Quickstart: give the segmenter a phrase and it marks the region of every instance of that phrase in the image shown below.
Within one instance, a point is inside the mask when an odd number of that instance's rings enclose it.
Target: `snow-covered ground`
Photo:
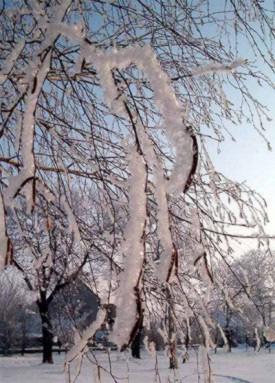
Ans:
[[[141,360],[134,360],[127,355],[116,352],[110,354],[112,362],[112,367],[111,371],[117,382],[138,383],[165,383],[169,382],[188,383],[203,383],[203,378],[202,374],[198,374],[198,364],[201,364],[194,351],[186,364],[180,364],[179,370],[175,373],[168,372],[168,360],[164,353],[159,353],[156,360],[144,352]],[[256,354],[252,351],[246,352],[242,349],[238,349],[229,354],[220,351],[215,355],[211,355],[214,383],[221,383],[231,382],[238,383],[275,383],[275,351],[269,354],[265,349]],[[41,355],[28,355],[23,357],[19,356],[5,357],[0,357],[0,383],[61,383],[65,382],[64,368],[64,356],[55,356],[55,365],[41,365]],[[92,362],[92,357],[90,362],[85,358],[81,370],[81,372],[77,380],[78,383],[108,383],[113,381],[111,375],[102,369],[99,370]],[[95,356],[100,364],[110,371],[107,353],[101,352],[96,352]],[[98,379],[98,372],[99,372],[101,380]],[[158,367],[156,372],[156,362]]]

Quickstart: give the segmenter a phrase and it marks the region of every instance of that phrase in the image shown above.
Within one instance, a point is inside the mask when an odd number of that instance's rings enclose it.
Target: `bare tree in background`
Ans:
[[[53,355],[52,355],[54,332],[51,316],[50,307],[53,300],[60,291],[78,278],[85,264],[89,254],[88,250],[83,251],[81,247],[75,244],[75,239],[68,222],[66,214],[55,206],[49,206],[48,202],[42,201],[38,195],[36,200],[40,200],[36,205],[31,214],[26,214],[26,207],[23,202],[20,208],[18,205],[15,213],[10,221],[11,240],[14,246],[13,264],[22,273],[28,288],[33,294],[41,320],[41,327],[43,351],[43,363],[53,363]]]
[[[91,289],[101,298],[101,308],[95,321],[67,356],[69,362],[84,352],[87,342],[106,317],[105,308],[112,302],[118,307],[112,338],[122,350],[132,343],[139,328],[141,316],[146,326],[152,316],[164,317],[172,297],[181,291],[182,310],[187,322],[193,312],[190,300],[194,294],[201,297],[200,312],[195,315],[203,333],[206,348],[212,345],[208,329],[211,322],[203,305],[203,294],[211,284],[222,289],[222,284],[213,266],[220,259],[229,271],[234,241],[241,237],[265,241],[264,226],[267,220],[264,201],[246,186],[229,180],[215,169],[207,148],[208,140],[223,141],[230,132],[227,127],[249,121],[264,139],[264,123],[269,117],[266,109],[253,95],[250,86],[256,82],[267,87],[272,87],[271,75],[275,72],[271,46],[274,35],[274,9],[270,2],[232,0],[213,5],[211,1],[98,1],[67,1],[46,2],[24,1],[3,3],[1,10],[1,182],[0,220],[1,234],[1,266],[11,257],[12,239],[8,223],[17,212],[18,200],[24,198],[28,214],[33,215],[43,198],[49,205],[62,207],[68,219],[68,229],[82,249],[95,249],[89,263]],[[87,206],[79,210],[73,201],[75,194]],[[247,48],[247,57],[243,57],[243,43]],[[202,287],[196,292],[195,278]],[[188,274],[183,270],[188,262]]]
[[[1,306],[0,315],[0,346],[1,350],[4,354],[9,354],[13,348],[21,344],[22,344],[22,350],[26,334],[26,330],[24,327],[27,311],[27,310],[32,302],[32,298],[31,294],[26,294],[26,290],[24,288],[24,282],[18,273],[11,272],[11,270],[6,270],[0,274],[0,308]]]
[[[232,322],[239,322],[247,332],[249,341],[254,340],[255,348],[258,352],[262,344],[264,332],[275,325],[272,316],[274,308],[274,255],[260,250],[253,250],[243,255],[234,261],[232,265],[235,275],[229,274],[224,276],[224,284],[227,285],[227,291],[231,290],[231,305],[225,304],[226,329],[229,333],[232,328]]]

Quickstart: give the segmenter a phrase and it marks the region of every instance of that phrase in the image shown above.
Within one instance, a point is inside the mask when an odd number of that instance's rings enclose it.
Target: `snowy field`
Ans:
[[[198,372],[199,359],[194,351],[186,364],[180,364],[179,370],[174,374],[167,369],[168,361],[164,353],[159,353],[155,359],[144,353],[141,360],[135,360],[125,354],[115,352],[111,352],[112,368],[112,373],[117,382],[138,383],[161,383],[173,382],[184,383],[203,383],[203,376],[200,371]],[[238,383],[275,383],[275,354],[274,349],[270,355],[265,349],[259,353],[249,352],[240,349],[234,351],[230,354],[226,354],[220,350],[216,355],[211,355],[214,382],[219,383],[233,382]],[[41,355],[28,355],[24,357],[18,356],[0,358],[0,383],[60,383],[65,382],[64,365],[64,356],[55,356],[55,365],[41,365]],[[100,369],[100,381],[98,378],[98,369],[87,359],[83,362],[81,373],[76,381],[79,383],[108,383],[114,381],[110,375],[104,369]],[[109,371],[108,355],[103,352],[98,352],[95,354],[99,363],[104,366]],[[158,368],[158,374],[156,374],[155,366],[157,362]]]

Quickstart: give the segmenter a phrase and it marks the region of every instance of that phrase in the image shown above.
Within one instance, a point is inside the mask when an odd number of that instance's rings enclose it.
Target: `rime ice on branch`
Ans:
[[[130,173],[129,186],[129,217],[120,251],[125,256],[124,269],[120,279],[120,284],[116,294],[117,317],[115,322],[113,340],[120,347],[128,344],[131,331],[133,328],[137,318],[137,297],[135,289],[139,289],[139,285],[142,273],[145,251],[144,240],[146,220],[146,182],[147,174],[142,156],[133,149],[129,156],[129,169]]]
[[[25,73],[25,78],[28,82],[25,104],[25,110],[23,116],[23,121],[22,130],[19,135],[17,131],[17,136],[21,135],[21,151],[23,167],[20,169],[19,174],[10,178],[8,187],[4,193],[4,198],[6,206],[12,206],[13,200],[22,188],[25,194],[29,207],[32,205],[34,196],[32,196],[33,190],[26,184],[34,182],[35,174],[34,142],[36,118],[36,111],[38,100],[40,94],[45,80],[50,69],[50,64],[52,49],[52,44],[58,35],[58,31],[53,27],[64,19],[63,18],[70,2],[67,0],[61,5],[56,6],[51,20],[45,19],[43,22],[43,15],[40,20],[43,31],[47,36],[32,62],[28,69],[29,73]],[[25,44],[19,42],[15,52],[11,53],[10,57],[6,60],[9,64],[7,71],[11,70],[12,66],[16,57],[18,57]],[[19,125],[16,129],[20,129]]]

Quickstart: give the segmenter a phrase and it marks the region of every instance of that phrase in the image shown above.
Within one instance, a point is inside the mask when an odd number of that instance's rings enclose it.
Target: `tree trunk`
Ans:
[[[141,340],[142,330],[143,329],[139,328],[133,341],[131,345],[131,349],[132,357],[139,359],[140,359],[140,350]]]
[[[26,320],[25,313],[22,319],[21,332],[22,339],[21,340],[21,354],[23,357],[25,353],[26,343]]]
[[[48,363],[52,364],[53,362],[52,348],[53,344],[53,338],[51,330],[50,330],[43,325],[42,331],[43,353],[43,363]]]
[[[169,297],[168,301],[169,305],[168,310],[168,326],[169,346],[169,369],[178,369],[177,349],[176,338],[176,327],[175,325],[173,313],[172,306],[173,303],[169,292],[168,297]]]
[[[224,332],[228,342],[226,345],[226,351],[229,353],[233,352],[232,351],[232,332],[230,328],[225,328]]]
[[[53,362],[53,351],[52,353],[53,345],[53,332],[51,320],[49,313],[49,302],[48,304],[46,297],[44,300],[42,297],[42,301],[37,302],[41,319],[42,327],[42,337],[43,353],[43,357],[42,362],[52,364]]]
[[[227,352],[231,353],[232,349],[232,332],[230,328],[231,315],[231,311],[227,303],[226,306],[226,321],[225,328],[224,332],[228,342],[227,347]]]
[[[170,341],[170,350],[169,365],[169,369],[178,369],[178,362],[176,352],[176,342],[174,339],[171,343]]]

